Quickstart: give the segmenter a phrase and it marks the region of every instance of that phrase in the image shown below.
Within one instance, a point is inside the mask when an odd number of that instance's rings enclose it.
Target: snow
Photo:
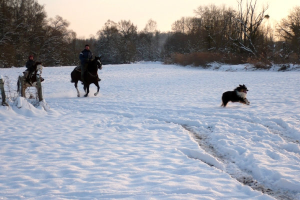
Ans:
[[[261,70],[254,67],[254,65],[252,64],[246,63],[248,64],[243,64],[231,65],[214,62],[209,64],[208,63],[208,67],[213,70],[224,71],[254,71]],[[298,64],[273,64],[268,71],[300,71],[300,65]],[[267,70],[262,70],[265,71]]]
[[[300,109],[299,70],[284,72],[247,70],[241,66],[222,66],[217,70],[209,70],[156,63],[138,63],[125,65],[105,65],[99,73],[101,90],[98,96],[92,96],[96,88],[93,84],[88,98],[77,97],[76,90],[70,80],[70,74],[74,67],[44,67],[43,74],[45,81],[43,85],[44,101],[34,107],[27,98],[18,97],[7,106],[0,106],[0,170],[0,199],[260,199],[300,199]],[[235,88],[240,84],[245,84],[249,90],[247,97],[251,104],[247,105],[230,102],[226,108],[220,107],[222,93]],[[0,69],[0,74],[9,77],[10,87],[16,88],[17,77],[25,68]],[[81,96],[84,92],[80,83]]]

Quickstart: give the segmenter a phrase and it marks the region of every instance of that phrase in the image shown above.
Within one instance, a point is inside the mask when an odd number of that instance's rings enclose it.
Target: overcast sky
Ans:
[[[98,30],[102,29],[107,20],[111,20],[117,23],[122,20],[129,20],[141,30],[144,28],[149,19],[151,19],[157,22],[157,29],[162,32],[166,32],[171,30],[171,25],[182,17],[194,17],[195,15],[194,10],[200,6],[204,6],[212,4],[219,6],[224,5],[229,6],[233,8],[237,8],[237,0],[210,0],[208,1],[198,0],[120,0],[43,0],[37,0],[40,4],[45,6],[45,10],[47,14],[48,18],[54,18],[57,14],[70,23],[69,29],[71,29],[77,33],[77,37],[86,38],[96,34]],[[258,0],[259,8],[263,5],[269,4],[269,8],[267,12],[270,16],[270,21],[274,23],[287,16],[291,9],[296,6],[300,6],[300,0]]]

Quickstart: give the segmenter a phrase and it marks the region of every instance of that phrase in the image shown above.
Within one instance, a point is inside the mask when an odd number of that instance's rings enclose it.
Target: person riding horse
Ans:
[[[32,76],[39,70],[41,71],[42,68],[39,67],[42,66],[42,62],[35,62],[34,59],[33,55],[29,55],[28,60],[26,63],[26,69],[23,73],[25,82],[31,86],[33,85],[33,84],[36,80],[36,78]],[[41,76],[41,81],[45,80],[42,77]]]
[[[84,74],[87,70],[88,62],[90,62],[91,61],[93,57],[93,53],[90,50],[90,48],[88,44],[87,45],[86,43],[85,48],[79,55],[80,62],[81,74],[81,79],[84,85],[86,81],[84,79]],[[100,81],[99,77],[98,76],[98,81]]]
[[[26,82],[30,84],[31,85],[32,83],[30,81],[30,77],[32,73],[34,70],[34,65],[36,62],[34,60],[33,55],[30,55],[27,62],[26,63],[26,68],[27,68],[24,74],[26,79]]]
[[[100,80],[98,76],[98,69],[102,69],[101,57],[94,56],[96,57],[91,61],[86,64],[88,65],[86,68],[86,73],[84,73],[84,80],[85,78],[84,89],[86,94],[83,96],[87,97],[89,92],[89,87],[91,83],[94,83],[95,84],[97,88],[97,92],[94,95],[96,96],[99,92],[100,87],[98,82],[100,81]],[[80,97],[80,93],[77,86],[78,82],[78,81],[82,81],[81,72],[81,70],[77,69],[80,67],[75,67],[73,71],[71,73],[71,82],[75,84],[74,85],[77,91],[77,96]]]

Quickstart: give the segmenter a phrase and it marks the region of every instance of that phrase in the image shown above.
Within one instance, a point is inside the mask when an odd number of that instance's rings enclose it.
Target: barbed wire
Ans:
[[[17,89],[13,89],[12,84],[13,86],[13,84],[7,75],[3,78],[4,84],[4,89],[6,97],[6,101],[9,103],[12,103],[16,101],[19,96]],[[34,87],[27,87],[25,91],[25,95],[24,99],[25,97],[29,103],[30,102],[33,106],[37,107],[39,104],[38,90]],[[0,96],[0,100],[2,103],[2,96]]]

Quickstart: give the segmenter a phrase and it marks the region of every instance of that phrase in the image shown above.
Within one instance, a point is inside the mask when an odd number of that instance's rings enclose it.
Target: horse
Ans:
[[[97,92],[95,93],[94,94],[96,97],[99,92],[100,87],[98,82],[101,80],[98,80],[98,72],[97,74],[98,69],[102,69],[101,57],[95,57],[93,61],[88,62],[88,65],[87,70],[84,75],[85,82],[84,87],[84,89],[86,93],[83,97],[87,97],[89,93],[89,88],[90,84],[94,83],[95,84],[97,88]],[[80,67],[75,67],[73,71],[71,73],[71,82],[76,84],[74,84],[74,85],[77,91],[77,96],[80,97],[80,93],[77,86],[78,82],[78,81],[82,81],[81,78],[81,71]]]
[[[27,70],[26,69],[23,73],[23,75],[19,75],[18,81],[17,84],[17,92],[21,92],[21,96],[22,96],[26,95],[24,93],[27,87],[36,87],[37,85],[37,75],[39,75],[39,77],[42,73],[43,65],[42,67],[42,62],[36,62],[33,66],[33,71],[30,76],[27,80],[29,81],[27,83],[26,78],[29,75],[26,75],[30,72]],[[45,81],[44,80],[44,78],[40,77],[41,82]],[[23,91],[20,90],[22,89]]]

